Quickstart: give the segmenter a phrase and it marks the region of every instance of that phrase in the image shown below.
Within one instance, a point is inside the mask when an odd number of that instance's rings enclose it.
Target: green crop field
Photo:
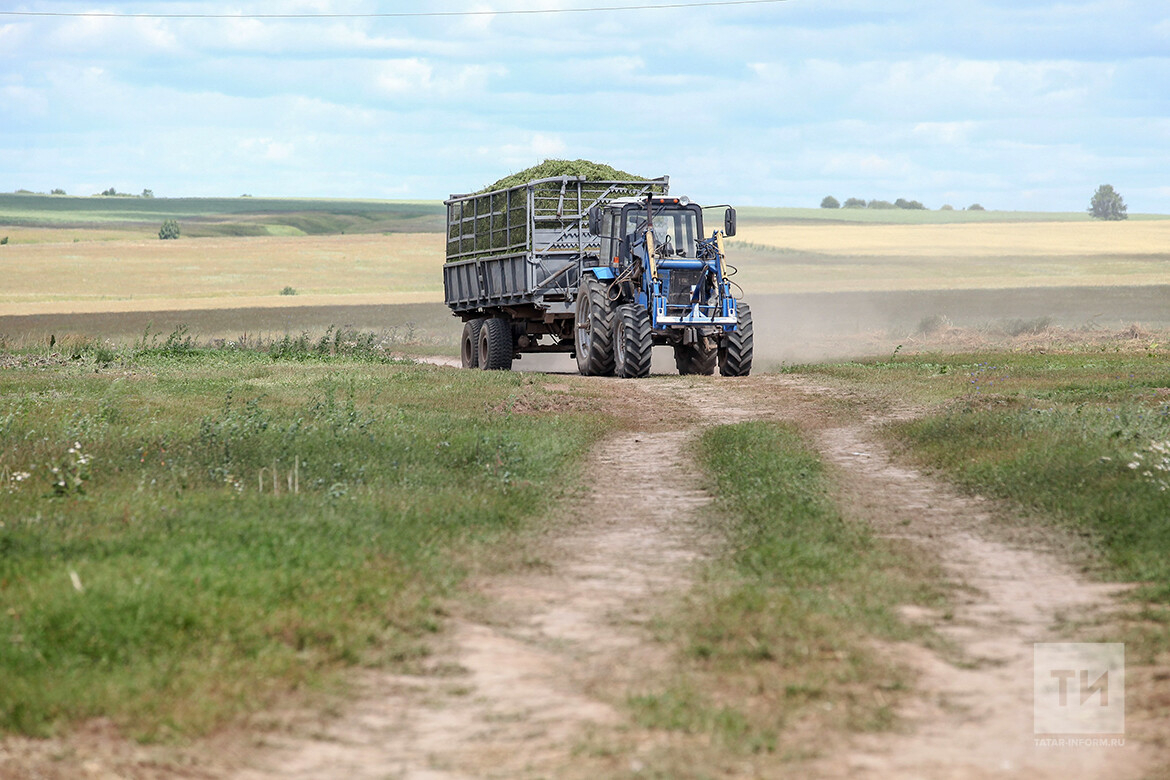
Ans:
[[[3,193],[0,197],[0,235],[8,225],[14,242],[54,240],[52,230],[69,230],[56,238],[112,238],[123,232],[138,235],[155,234],[164,219],[178,219],[187,237],[218,236],[314,235],[320,234],[442,231],[445,212],[442,202],[275,198],[151,198],[108,196],[77,197]]]

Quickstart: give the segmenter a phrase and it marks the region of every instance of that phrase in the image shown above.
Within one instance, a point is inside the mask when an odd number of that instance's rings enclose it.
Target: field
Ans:
[[[280,294],[288,286],[297,296],[291,304],[406,302],[414,300],[442,300],[435,234],[402,233],[383,236],[320,236],[296,238],[216,238],[170,241],[147,240],[61,244],[48,243],[8,246],[4,256],[9,280],[0,296],[2,311],[11,315],[42,311],[129,311],[150,309],[250,307],[263,304],[290,305],[291,295]]]
[[[1000,776],[1154,777],[1170,763],[1170,351],[1169,219],[1102,224],[1077,215],[745,209],[731,250],[757,321],[757,370],[744,380],[677,376],[665,351],[647,381],[573,377],[569,358],[528,356],[509,374],[449,368],[459,324],[442,304],[440,206],[381,202],[44,198],[0,196],[0,260],[6,272],[0,303],[0,703],[0,777],[241,777],[414,776],[613,778]],[[1034,642],[1125,642],[1127,701],[1125,747],[1052,751],[1032,738]],[[167,214],[184,222],[180,241],[151,238]]]
[[[27,194],[0,194],[0,225],[12,227],[6,231],[13,243],[70,240],[128,238],[157,238],[158,228],[165,219],[179,220],[185,235],[192,237],[290,235],[438,231],[443,229],[444,206],[435,202],[241,198],[164,198],[51,196]]]

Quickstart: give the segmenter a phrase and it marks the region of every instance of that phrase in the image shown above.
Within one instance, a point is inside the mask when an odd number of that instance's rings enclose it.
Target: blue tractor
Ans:
[[[620,198],[592,208],[589,213],[589,232],[600,239],[601,264],[584,268],[577,298],[577,363],[582,374],[614,374],[635,379],[649,374],[653,345],[670,345],[674,351],[676,367],[680,374],[713,374],[717,364],[723,376],[745,376],[750,372],[753,354],[751,308],[733,297],[723,239],[736,234],[736,211],[726,206],[723,229],[703,238],[703,208],[685,199],[648,195],[642,198]]]
[[[750,309],[734,297],[722,239],[735,234],[735,210],[722,205],[723,228],[704,238],[704,209],[684,198],[669,197],[669,178],[632,181],[604,181],[560,175],[499,190],[452,196],[447,204],[447,261],[444,267],[445,300],[454,313],[463,320],[462,365],[467,368],[506,370],[525,353],[557,352],[574,354],[581,374],[597,376],[647,377],[653,345],[671,345],[679,373],[702,375],[747,376],[752,366],[753,339]]]

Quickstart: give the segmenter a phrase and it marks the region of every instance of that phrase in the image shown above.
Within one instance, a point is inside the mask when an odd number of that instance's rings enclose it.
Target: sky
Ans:
[[[649,177],[668,174],[673,192],[699,201],[768,206],[818,206],[824,196],[919,200],[928,207],[982,205],[990,209],[1083,211],[1098,184],[1113,184],[1132,212],[1170,213],[1170,3],[1165,0],[790,0],[763,4],[572,13],[394,18],[196,19],[0,16],[0,191],[65,189],[69,194],[152,191],[158,196],[286,196],[436,200],[475,189],[548,158],[587,158]],[[142,14],[384,13],[574,8],[664,3],[664,0],[310,0],[199,2],[5,2],[0,11]]]

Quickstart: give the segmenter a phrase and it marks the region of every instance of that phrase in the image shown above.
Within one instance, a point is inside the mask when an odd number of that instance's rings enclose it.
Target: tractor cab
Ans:
[[[623,198],[611,202],[604,207],[590,210],[590,232],[600,239],[600,263],[615,268],[625,268],[637,262],[639,253],[634,250],[648,240],[653,248],[651,253],[655,259],[682,258],[697,259],[700,254],[700,242],[704,239],[703,208],[685,198],[651,198],[648,203],[646,199]],[[724,235],[731,236],[735,234],[735,211],[729,208],[725,218]],[[652,230],[647,237],[646,225],[648,220],[652,220]]]

